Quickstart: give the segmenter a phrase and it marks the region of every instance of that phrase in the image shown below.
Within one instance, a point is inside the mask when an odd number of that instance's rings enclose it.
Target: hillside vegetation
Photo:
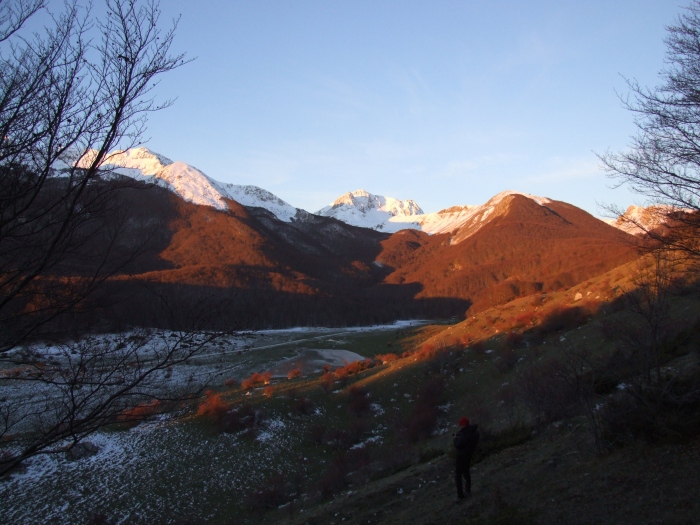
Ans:
[[[179,418],[166,423],[169,433],[149,431],[147,422],[127,432],[115,428],[116,436],[142,435],[176,453],[160,455],[158,470],[163,479],[177,479],[177,494],[187,494],[187,508],[155,486],[142,492],[139,507],[131,511],[132,520],[169,523],[619,523],[658,522],[693,523],[699,510],[696,472],[700,464],[700,294],[694,282],[667,271],[665,261],[648,257],[619,267],[563,291],[534,294],[478,313],[456,324],[406,328],[360,340],[352,349],[368,359],[312,375],[289,371],[286,379],[261,372],[212,390]],[[473,464],[473,498],[456,505],[452,468],[451,432],[463,414],[479,425],[482,437]],[[94,523],[107,523],[126,513],[118,504],[102,502],[92,517]],[[663,309],[658,323],[643,313],[647,298]],[[664,287],[645,299],[651,277],[663,276]],[[659,344],[642,348],[635,344],[655,341]]]
[[[125,246],[140,245],[139,253],[107,278],[101,290],[81,306],[51,320],[43,329],[54,334],[61,326],[70,325],[75,333],[88,330],[105,332],[127,326],[182,328],[194,315],[192,305],[206,313],[209,328],[223,329],[369,325],[403,319],[464,317],[530,294],[565,289],[635,258],[634,239],[573,206],[553,201],[544,206],[517,193],[503,198],[493,210],[487,223],[465,226],[450,234],[429,235],[409,229],[391,235],[351,226],[334,219],[306,214],[285,223],[263,208],[247,208],[229,199],[225,211],[186,202],[158,187],[130,191],[133,204],[111,219],[124,230]],[[41,282],[49,286],[60,286],[67,274],[79,279],[84,274],[80,265],[65,266]]]

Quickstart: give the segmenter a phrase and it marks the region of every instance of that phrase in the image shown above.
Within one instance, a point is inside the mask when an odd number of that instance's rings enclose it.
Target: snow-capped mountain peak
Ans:
[[[669,205],[658,204],[645,207],[643,206],[630,205],[623,214],[616,219],[608,219],[604,221],[609,224],[631,235],[642,236],[652,231],[657,230],[666,226],[674,221],[674,215],[693,212],[689,209],[680,208]]]
[[[552,202],[550,199],[510,190],[499,193],[481,205],[463,205],[453,206],[435,213],[424,214],[413,200],[402,201],[373,195],[363,189],[342,195],[329,206],[321,210],[316,214],[331,216],[353,225],[368,227],[389,233],[393,233],[407,228],[420,230],[429,234],[453,233],[451,243],[456,244],[469,237],[478,231],[489,222],[507,211],[512,196],[522,196],[541,206],[546,206]],[[400,202],[403,206],[395,204]]]
[[[317,215],[332,217],[352,225],[371,228],[386,231],[387,222],[393,217],[415,217],[424,213],[414,200],[403,200],[372,194],[363,189],[352,191],[341,196],[329,205],[316,212]]]
[[[126,150],[116,150],[107,155],[102,167],[116,173],[140,180],[150,180],[162,185],[177,194],[185,200],[199,205],[210,206],[223,211],[228,208],[225,199],[232,199],[245,206],[266,208],[281,220],[288,222],[297,214],[298,210],[268,191],[255,186],[222,183],[211,178],[195,167],[180,161],[174,161],[143,146]],[[93,158],[89,153],[82,157],[80,164],[85,164]]]
[[[166,157],[152,151],[145,147],[139,147],[126,150],[116,150],[112,153],[108,154],[104,164],[116,167],[122,167],[140,170],[144,176],[151,176],[155,175],[169,165],[174,162]]]

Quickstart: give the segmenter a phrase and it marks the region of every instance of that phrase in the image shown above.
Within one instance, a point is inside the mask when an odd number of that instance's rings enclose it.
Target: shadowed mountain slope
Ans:
[[[110,278],[107,288],[95,297],[97,318],[121,325],[181,326],[184,320],[203,316],[209,326],[257,328],[299,325],[348,325],[381,323],[403,318],[458,317],[535,292],[562,289],[636,258],[630,236],[565,203],[506,192],[474,210],[469,219],[450,233],[430,235],[416,230],[402,230],[392,235],[346,224],[338,220],[300,212],[288,221],[280,220],[274,212],[261,207],[247,207],[227,198],[223,209],[188,202],[158,186],[137,191],[137,197],[119,216],[142,239],[153,238],[141,256]]]

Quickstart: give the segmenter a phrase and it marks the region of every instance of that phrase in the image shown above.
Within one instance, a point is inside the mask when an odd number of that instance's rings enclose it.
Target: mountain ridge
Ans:
[[[554,201],[546,197],[541,197],[511,190],[506,190],[494,196],[482,205],[455,205],[433,213],[425,213],[413,199],[402,200],[375,194],[359,189],[342,195],[329,205],[317,211],[315,215],[332,217],[350,225],[388,233],[394,233],[407,228],[423,231],[431,235],[461,230],[460,234],[453,236],[451,242],[458,244],[489,222],[502,199],[510,195],[521,195],[543,206]],[[227,209],[226,199],[231,199],[247,207],[260,207],[269,211],[282,221],[301,220],[312,213],[293,206],[267,190],[254,185],[239,185],[217,181],[195,167],[180,161],[176,161],[142,146],[125,150],[116,150],[108,154],[102,166],[115,173],[143,181],[153,181],[178,195],[186,201],[223,210]],[[616,219],[602,220],[610,225],[632,235],[641,235],[647,230],[663,227],[666,208],[659,206],[640,207],[631,205],[625,213]],[[89,154],[83,157],[82,164],[91,159]]]

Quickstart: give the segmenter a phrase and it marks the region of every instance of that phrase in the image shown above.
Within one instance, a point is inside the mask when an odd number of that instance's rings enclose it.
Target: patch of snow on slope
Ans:
[[[550,198],[536,196],[522,192],[515,191],[511,190],[506,190],[496,195],[489,200],[486,205],[494,206],[508,196],[515,195],[523,196],[533,201],[542,206],[552,202]]]
[[[156,175],[160,179],[166,181],[173,190],[185,200],[200,205],[210,206],[222,210],[228,209],[224,201],[221,193],[216,186],[216,183],[199,170],[187,164],[178,161],[167,166]]]
[[[420,230],[432,235],[433,234],[451,232],[466,220],[473,214],[473,209],[478,206],[465,205],[461,206],[456,206],[433,213],[414,216],[396,216],[389,219],[389,223],[383,231],[394,232],[407,228],[411,228]]]

